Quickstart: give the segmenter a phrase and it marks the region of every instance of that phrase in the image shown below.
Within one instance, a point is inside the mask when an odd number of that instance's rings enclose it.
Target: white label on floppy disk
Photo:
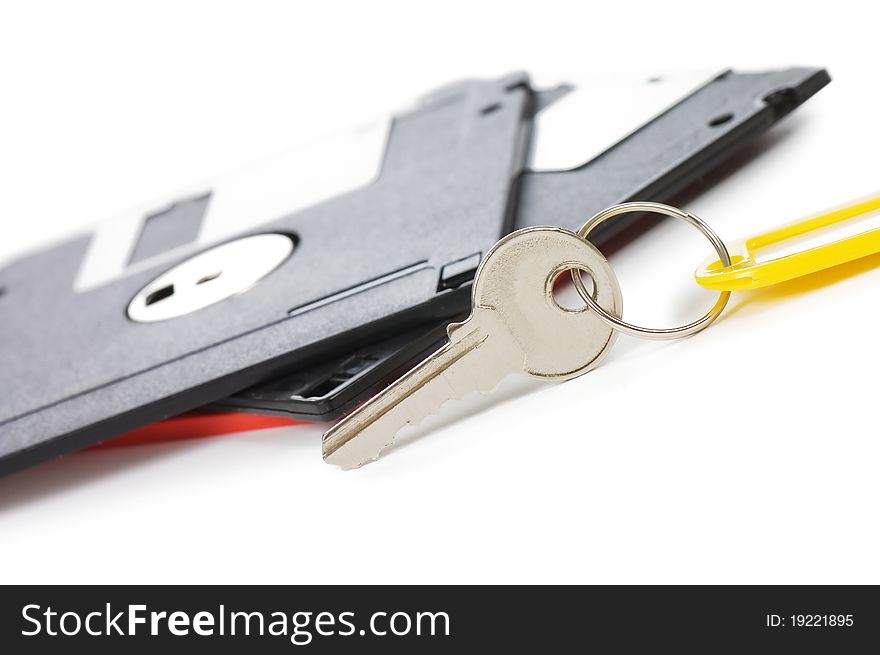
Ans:
[[[145,205],[99,224],[96,228],[74,285],[76,292],[87,291],[134,272],[147,269],[178,255],[198,250],[264,224],[288,214],[367,185],[377,178],[381,170],[391,120],[390,116],[362,127],[308,143],[298,149],[274,156],[234,174],[207,184],[192,187],[174,196],[179,199],[193,198],[210,194],[196,237],[192,241],[132,263],[132,254],[148,218],[164,203]]]
[[[538,113],[536,118],[529,167],[535,171],[572,170],[588,162],[716,76],[718,72],[694,71],[655,76],[626,73],[584,75],[565,79],[565,83],[574,86],[572,90]],[[536,89],[547,89],[556,86],[538,78],[534,83]]]

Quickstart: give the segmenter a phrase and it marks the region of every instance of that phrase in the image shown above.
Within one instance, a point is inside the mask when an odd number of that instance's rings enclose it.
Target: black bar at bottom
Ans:
[[[488,648],[493,652],[676,652],[863,652],[880,644],[880,601],[875,587],[805,586],[777,587],[734,586],[571,587],[517,586],[493,587],[289,587],[219,586],[197,587],[5,587],[0,594],[0,644],[4,652],[65,652],[84,645],[90,653],[117,653],[141,646],[164,653],[211,651],[227,642],[243,653],[290,652],[305,646],[309,652],[407,652],[451,652],[458,648]]]

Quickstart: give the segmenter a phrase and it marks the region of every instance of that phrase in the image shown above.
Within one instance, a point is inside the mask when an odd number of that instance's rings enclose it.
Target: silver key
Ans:
[[[444,401],[459,398],[473,391],[489,393],[508,375],[517,372],[548,380],[565,380],[583,374],[599,363],[617,335],[587,309],[562,309],[553,298],[553,283],[560,274],[575,267],[586,270],[592,279],[598,304],[619,317],[622,311],[622,299],[617,279],[604,257],[592,245],[573,233],[559,228],[541,227],[522,229],[503,238],[488,253],[476,273],[472,294],[473,310],[465,321],[448,326],[448,343],[323,434],[323,454],[325,461],[350,469],[376,459],[405,425],[418,423],[427,415],[438,412]]]

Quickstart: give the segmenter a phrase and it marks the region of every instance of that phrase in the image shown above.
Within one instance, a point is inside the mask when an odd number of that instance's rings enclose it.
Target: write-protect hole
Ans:
[[[174,294],[175,291],[173,283],[152,292],[145,297],[145,306],[150,306],[167,298]]]
[[[501,109],[501,103],[493,103],[483,108],[480,112],[483,116],[489,115],[496,112]]]
[[[733,119],[733,113],[725,113],[715,117],[708,122],[709,127],[717,127],[729,122]]]
[[[579,313],[586,310],[586,306],[575,287],[571,277],[571,269],[563,269],[552,279],[552,298],[555,305],[563,311],[570,313]],[[587,290],[595,299],[595,287],[591,273],[585,269],[580,269],[582,272],[582,277]]]
[[[217,271],[217,272],[201,277],[196,283],[197,285],[201,285],[208,282],[212,281],[218,278],[222,273],[222,271]]]

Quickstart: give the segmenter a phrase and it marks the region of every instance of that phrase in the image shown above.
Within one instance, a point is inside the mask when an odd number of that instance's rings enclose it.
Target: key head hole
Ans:
[[[586,305],[581,298],[571,278],[571,268],[565,268],[554,273],[549,280],[549,293],[554,305],[559,309],[567,313],[581,313],[587,309]],[[584,284],[591,296],[595,298],[595,286],[590,272],[585,269],[580,269],[582,273]]]
[[[171,296],[175,293],[174,285],[170,284],[148,294],[145,299],[145,305],[149,306],[161,301]]]

